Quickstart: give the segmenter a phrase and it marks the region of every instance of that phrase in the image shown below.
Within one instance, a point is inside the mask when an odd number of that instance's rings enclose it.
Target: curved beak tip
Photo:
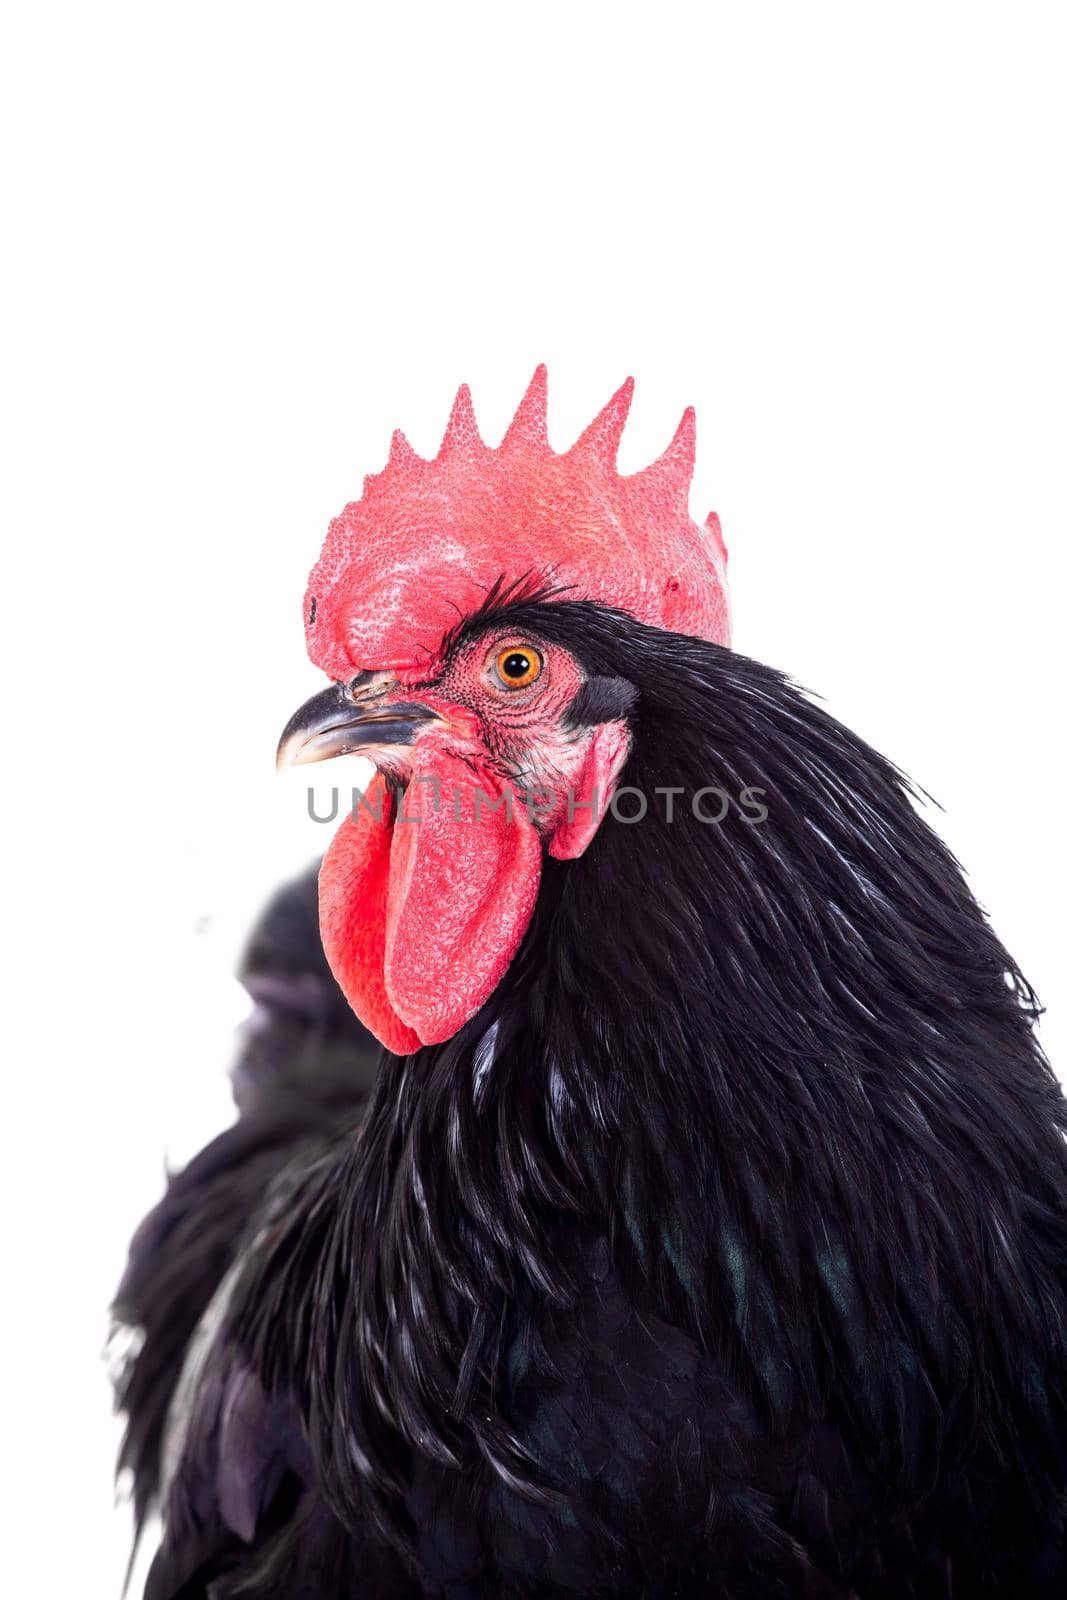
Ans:
[[[275,772],[280,772],[290,767],[302,764],[301,741],[284,732],[276,749],[275,762]]]
[[[416,702],[396,702],[380,696],[361,701],[349,699],[340,685],[332,684],[308,700],[289,720],[282,733],[276,752],[276,770],[298,765],[314,763],[348,753],[369,754],[375,746],[413,746],[424,726],[439,720],[435,712]]]

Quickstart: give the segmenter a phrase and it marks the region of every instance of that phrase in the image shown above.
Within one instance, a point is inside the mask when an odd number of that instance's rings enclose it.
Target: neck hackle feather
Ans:
[[[574,649],[591,675],[625,678],[635,692],[629,783],[649,796],[668,787],[762,790],[769,815],[760,827],[733,813],[718,827],[702,824],[681,801],[668,822],[661,804],[633,829],[609,818],[579,866],[548,862],[536,913],[519,956],[481,1013],[445,1045],[386,1060],[359,1143],[312,1172],[275,1222],[277,1245],[261,1260],[240,1332],[275,1385],[294,1388],[309,1418],[320,1479],[344,1522],[372,1512],[403,1548],[419,1538],[409,1514],[422,1460],[460,1469],[473,1505],[506,1485],[527,1498],[533,1515],[558,1516],[567,1448],[528,1428],[558,1373],[550,1328],[576,1315],[607,1254],[639,1314],[668,1319],[714,1356],[738,1408],[737,1450],[769,1438],[787,1459],[813,1431],[833,1425],[852,1484],[865,1482],[886,1517],[914,1518],[937,1485],[943,1459],[974,1460],[993,1475],[1021,1455],[1040,1486],[1064,1427],[1064,1100],[1032,1034],[1037,1004],[894,768],[772,670],[711,644],[672,636],[580,602],[506,606],[506,623]]]

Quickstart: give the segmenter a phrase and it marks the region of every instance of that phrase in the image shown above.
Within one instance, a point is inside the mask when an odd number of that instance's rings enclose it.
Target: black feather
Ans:
[[[572,728],[597,725],[630,716],[637,699],[637,690],[625,678],[594,676],[586,679],[565,713],[565,725]]]
[[[242,958],[239,975],[256,1005],[232,1070],[234,1097],[242,1116],[169,1181],[166,1194],[143,1222],[130,1247],[129,1260],[112,1309],[116,1325],[135,1331],[135,1341],[121,1362],[116,1381],[117,1400],[127,1424],[118,1467],[130,1473],[138,1538],[159,1491],[165,1426],[174,1393],[193,1335],[239,1250],[243,1238],[276,1177],[310,1139],[340,1124],[350,1128],[376,1074],[381,1049],[352,1013],[330,974],[318,934],[316,868],[280,890],[261,914]]]
[[[895,769],[773,670],[707,643],[662,633],[586,603],[545,599],[493,608],[491,619],[574,651],[591,679],[626,680],[634,742],[624,780],[651,800],[639,826],[607,818],[581,862],[545,861],[538,905],[519,955],[483,1009],[454,1039],[406,1058],[386,1057],[358,1138],[340,1125],[294,1156],[238,1257],[212,1346],[214,1369],[292,1406],[306,1436],[306,1485],[293,1522],[271,1510],[226,1596],[286,1593],[352,1594],[358,1561],[383,1563],[380,1592],[407,1573],[417,1592],[459,1597],[545,1594],[900,1597],[1063,1594],[1067,1468],[1065,1102],[1033,1035],[1038,1005]],[[201,1448],[182,1457],[175,1489],[227,1471],[202,1388]],[[718,827],[699,820],[685,797],[709,786],[761,794],[767,820],[734,803]],[[293,1532],[306,1518],[334,1553],[313,1588]],[[219,1534],[217,1561],[232,1560],[233,1518]],[[161,1561],[177,1561],[170,1529]]]

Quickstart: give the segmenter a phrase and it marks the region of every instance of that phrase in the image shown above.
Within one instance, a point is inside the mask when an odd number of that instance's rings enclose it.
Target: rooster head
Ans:
[[[374,759],[378,775],[327,851],[319,881],[323,945],[338,982],[358,1016],[388,1047],[402,1054],[451,1037],[482,1007],[516,953],[536,903],[543,850],[562,860],[579,856],[594,837],[629,749],[628,685],[590,677],[562,644],[507,626],[508,602],[552,595],[610,606],[648,624],[725,643],[730,639],[724,547],[715,515],[700,529],[687,512],[696,430],[689,409],[662,458],[633,476],[621,477],[614,464],[634,385],[628,379],[565,455],[553,452],[546,437],[546,369],[537,371],[499,448],[480,439],[466,386],[459,390],[438,456],[425,462],[397,432],[385,471],[365,480],[363,496],[332,522],[304,602],[308,653],[333,681],[290,719],[278,748],[281,762],[307,762],[355,750]]]

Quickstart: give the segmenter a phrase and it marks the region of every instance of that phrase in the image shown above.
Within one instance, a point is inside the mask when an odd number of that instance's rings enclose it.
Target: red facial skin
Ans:
[[[407,785],[399,810],[391,805],[378,776],[355,820],[345,821],[326,855],[320,878],[320,918],[325,950],[340,987],[363,1022],[390,1048],[402,1053],[449,1038],[480,1008],[499,981],[519,946],[535,906],[543,848],[564,859],[580,855],[595,834],[628,751],[629,733],[621,721],[572,731],[563,725],[564,714],[584,680],[579,665],[560,648],[495,630],[462,651],[431,681],[411,673],[383,703],[416,699],[441,717],[402,752],[385,745],[376,754],[381,766]],[[542,667],[528,687],[509,689],[499,681],[494,664],[512,649],[536,652]],[[383,800],[380,822],[371,808]]]

